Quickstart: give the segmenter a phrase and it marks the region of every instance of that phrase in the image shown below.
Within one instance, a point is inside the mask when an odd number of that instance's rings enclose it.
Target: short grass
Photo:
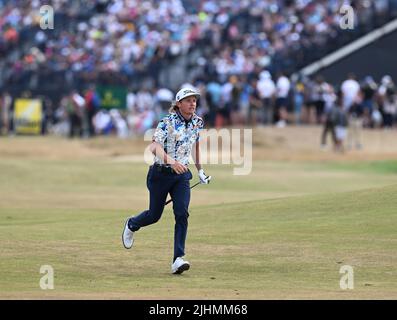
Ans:
[[[170,275],[170,268],[173,246],[173,213],[168,205],[160,222],[136,232],[135,248],[125,251],[120,240],[125,218],[147,208],[148,194],[145,184],[147,166],[143,163],[120,161],[108,156],[72,157],[32,156],[13,153],[12,146],[8,141],[1,141],[3,151],[8,150],[7,156],[0,158],[0,297],[4,299],[240,299],[397,299],[397,293],[397,178],[397,161],[364,161],[357,163],[339,161],[254,161],[252,173],[247,176],[232,176],[232,166],[208,165],[206,171],[214,177],[212,184],[193,188],[186,250],[191,269],[180,276]],[[39,272],[41,265],[52,265],[55,275],[53,290],[42,290],[38,284],[42,276]],[[343,265],[352,265],[354,272],[354,290],[341,290],[339,283],[342,276],[339,271]],[[40,146],[51,145],[56,154],[57,150],[50,138],[40,138]],[[77,142],[62,142],[63,148],[75,148]],[[16,146],[25,141],[16,139]]]

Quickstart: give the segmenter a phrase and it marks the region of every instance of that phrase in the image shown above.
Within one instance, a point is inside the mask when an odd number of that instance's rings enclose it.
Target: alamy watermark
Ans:
[[[342,30],[350,29],[350,30],[354,29],[355,15],[353,7],[345,4],[346,5],[342,5],[339,11],[340,15],[339,25]]]
[[[354,274],[353,267],[349,265],[342,265],[339,271],[340,274],[344,274],[343,275],[340,280],[339,284],[341,289],[344,290],[350,289],[354,289]]]
[[[50,289],[50,290],[54,289],[54,270],[52,266],[50,265],[42,265],[40,268],[40,274],[44,274],[40,279],[39,283],[40,287],[42,290],[46,290]]]
[[[54,29],[54,10],[52,6],[48,5],[42,5],[39,10],[41,18],[40,19],[40,28],[44,30],[49,29]]]
[[[252,129],[219,129],[205,129],[200,132],[200,164],[234,164],[233,173],[235,175],[247,175],[251,173],[252,169]],[[149,146],[145,149],[144,156],[144,160],[147,164],[151,164],[153,161],[153,155],[150,151]],[[151,129],[145,132],[144,141],[152,141],[152,139],[155,129]],[[190,156],[191,164],[195,160]],[[192,152],[194,156],[195,149],[193,148]]]

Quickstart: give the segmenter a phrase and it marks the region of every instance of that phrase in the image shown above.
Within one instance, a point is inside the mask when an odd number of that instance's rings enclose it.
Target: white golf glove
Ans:
[[[205,174],[203,169],[200,169],[198,172],[201,184],[209,184],[210,180],[211,180],[211,176],[206,176],[206,174]]]

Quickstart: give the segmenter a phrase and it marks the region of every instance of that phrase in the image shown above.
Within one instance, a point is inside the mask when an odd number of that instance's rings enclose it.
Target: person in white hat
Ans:
[[[205,174],[200,163],[199,134],[204,125],[202,118],[198,117],[195,112],[200,94],[193,88],[185,87],[178,91],[167,116],[159,122],[154,134],[150,148],[155,157],[154,163],[149,169],[147,177],[147,186],[150,192],[150,205],[148,210],[127,219],[122,235],[122,241],[125,248],[130,250],[134,241],[134,233],[142,227],[155,223],[160,219],[169,193],[173,202],[173,209],[175,217],[174,244],[174,252],[171,270],[173,274],[179,274],[189,269],[190,265],[188,261],[184,260],[186,239],[189,215],[188,210],[190,199],[190,182],[192,174],[188,167],[190,154],[193,156],[201,184],[208,184],[211,178]]]

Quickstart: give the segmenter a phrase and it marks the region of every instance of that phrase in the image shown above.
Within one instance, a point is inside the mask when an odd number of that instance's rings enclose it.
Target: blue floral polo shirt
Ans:
[[[177,110],[176,113],[170,113],[159,122],[154,134],[152,140],[160,144],[168,155],[179,162],[185,165],[189,165],[189,159],[192,149],[193,144],[199,140],[199,132],[203,129],[204,123],[203,119],[194,114],[190,120],[185,120]],[[155,156],[155,163],[159,164],[163,164],[162,160]]]

